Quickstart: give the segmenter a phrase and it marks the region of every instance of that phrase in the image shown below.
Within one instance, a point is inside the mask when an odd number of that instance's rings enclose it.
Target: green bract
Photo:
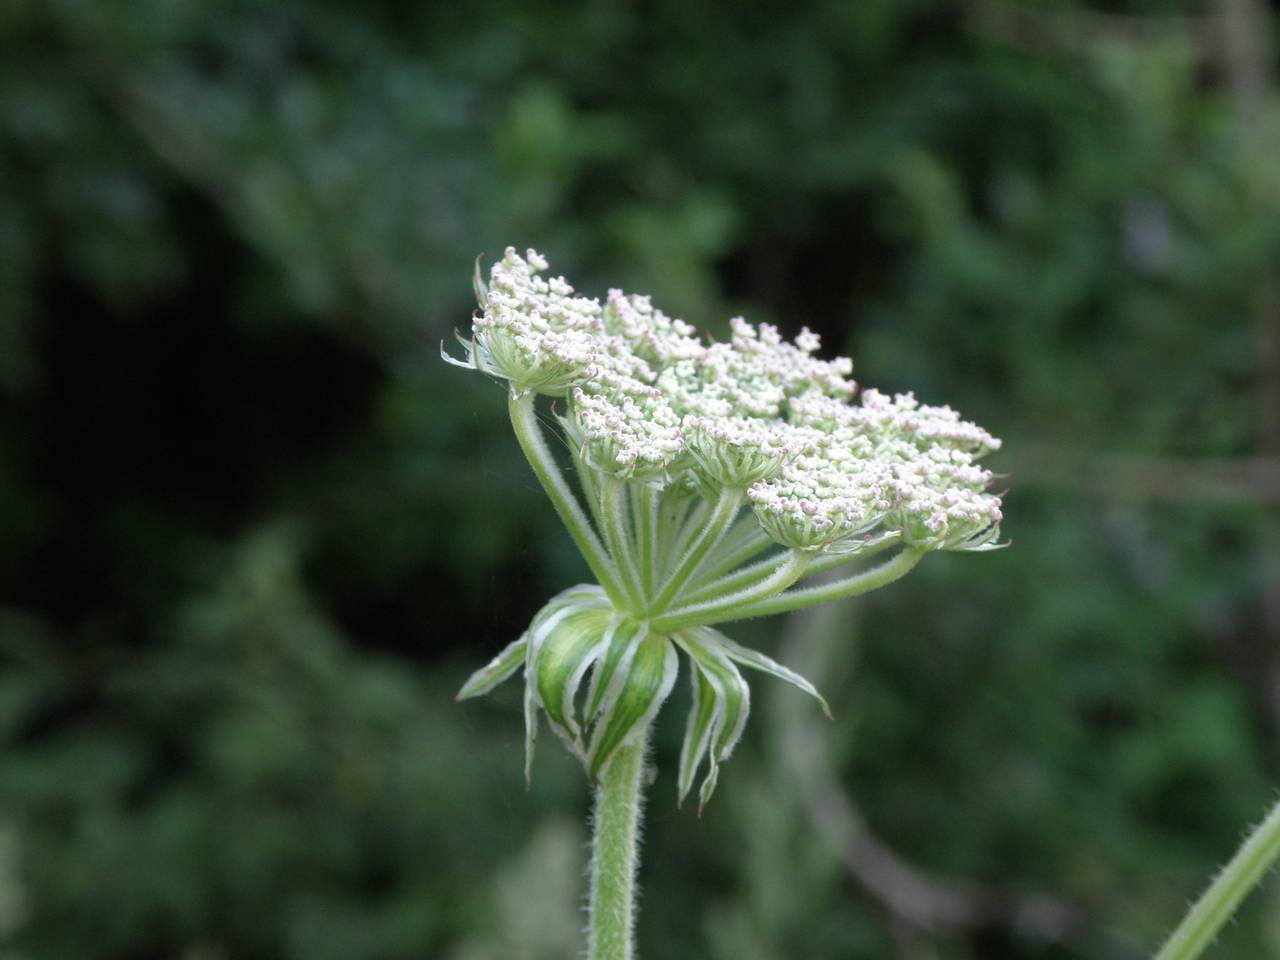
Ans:
[[[509,248],[485,281],[475,274],[479,310],[459,364],[509,382],[511,416],[517,439],[598,582],[564,591],[538,612],[523,635],[468,681],[458,698],[477,696],[524,670],[528,768],[541,715],[596,781],[625,749],[642,743],[650,723],[673,688],[683,658],[692,698],[676,781],[681,801],[703,770],[699,807],[708,800],[748,718],[750,695],[741,667],[768,672],[821,699],[811,683],[713,629],[713,625],[776,613],[874,589],[907,573],[928,551],[994,549],[999,535],[1000,499],[987,491],[993,475],[976,462],[1000,442],[947,407],[921,405],[913,396],[855,390],[849,359],[820,360],[818,338],[806,330],[787,343],[774,327],[733,319],[729,341],[706,344],[692,326],[655,308],[648,298],[611,290],[605,303],[578,295],[563,278],[545,279],[546,261],[532,250],[524,258]],[[545,440],[535,395],[559,397],[558,421],[577,480],[575,490]],[[895,556],[836,580],[796,585],[805,578],[888,551]]]
[[[738,668],[739,664],[777,676],[815,697],[829,715],[826,702],[808,681],[758,652],[739,645],[710,627],[694,627],[665,636],[653,633],[646,622],[613,610],[600,588],[586,585],[561,593],[537,614],[526,633],[470,678],[458,695],[458,700],[482,695],[525,667],[526,711],[526,775],[531,765],[540,709],[554,732],[582,762],[591,778],[598,778],[620,748],[636,740],[670,693],[677,675],[677,647],[686,654],[694,699],[679,768],[679,800],[683,802],[705,757],[707,768],[700,795],[700,806],[709,799],[715,787],[719,764],[728,758],[746,723],[750,701],[749,690]]]

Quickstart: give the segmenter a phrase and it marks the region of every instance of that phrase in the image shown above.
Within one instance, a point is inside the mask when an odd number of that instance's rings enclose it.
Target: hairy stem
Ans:
[[[739,568],[727,575],[712,579],[717,574],[708,570],[706,576],[697,578],[677,597],[681,605],[699,603],[715,599],[745,588],[765,578],[787,560],[787,552],[770,555],[748,566]]]
[[[632,960],[636,878],[642,802],[641,792],[647,736],[643,733],[638,742],[618,750],[601,777],[596,793],[592,842],[588,932],[588,960]]]
[[[595,525],[594,530],[605,531],[605,519],[602,507],[602,499],[600,485],[600,474],[586,462],[585,457],[580,451],[574,450],[574,464],[584,499],[590,511],[590,516]]]
[[[711,554],[695,579],[699,585],[709,584],[715,579],[733,571],[742,564],[775,546],[776,542],[761,529],[753,514],[749,513],[729,531]]]
[[[813,555],[796,550],[791,550],[776,571],[758,584],[711,601],[678,608],[653,620],[652,627],[656,632],[664,633],[692,625],[717,623],[729,619],[740,619],[735,613],[742,608],[767,599],[786,589],[802,576]]]
[[[823,555],[816,559],[806,572],[806,577],[811,576],[856,561],[867,559],[899,545],[897,537],[882,537],[875,540],[868,545],[853,553],[835,553]]]
[[[644,596],[641,586],[641,576],[637,566],[627,518],[627,503],[625,498],[629,496],[625,483],[614,476],[605,475],[600,478],[604,537],[617,569],[629,602],[627,607],[636,613],[643,610]]]
[[[913,549],[906,549],[890,560],[869,570],[834,582],[792,591],[768,598],[736,606],[715,619],[698,621],[703,625],[755,618],[794,610],[837,599],[859,595],[889,584],[905,575],[920,561],[925,552]]]
[[[754,532],[763,538],[763,546],[749,550],[745,543],[731,553],[736,554],[734,563],[718,562],[718,556],[730,557],[726,549],[727,541],[738,531],[732,530],[725,535],[721,545],[692,581],[692,589],[681,596],[681,603],[698,603],[721,596],[732,590],[739,590],[765,577],[786,559],[786,554],[775,554],[745,567],[735,568],[740,564],[773,546],[773,540],[757,526]],[[866,559],[897,545],[897,538],[882,538],[853,553],[820,553],[803,573],[807,578],[861,559]]]
[[[637,511],[637,536],[642,596],[647,600],[652,596],[657,575],[657,557],[659,550],[659,521],[661,502],[661,492],[653,488],[646,486],[641,488],[641,494]]]
[[[651,606],[652,610],[661,611],[669,605],[679,590],[696,571],[701,562],[720,540],[732,522],[742,500],[743,491],[739,489],[725,488],[721,492],[709,517],[699,533],[683,554]]]
[[[721,597],[733,591],[740,590],[765,578],[786,560],[786,552],[770,556],[715,580],[710,580],[709,576],[696,578],[692,589],[682,594],[680,600],[682,604],[700,603]],[[896,545],[895,540],[881,540],[855,553],[823,554],[816,556],[803,572],[803,579],[834,568],[871,557]]]
[[[509,412],[514,431],[521,448],[574,542],[600,584],[616,605],[622,603],[626,597],[613,564],[547,447],[538,423],[533,394],[518,394],[513,390],[509,397]]]
[[[685,553],[699,531],[705,527],[711,515],[712,505],[702,497],[697,497],[680,519],[679,527],[674,532],[671,542],[671,546],[663,573],[668,576],[676,563]]]
[[[1263,822],[1256,828],[1182,921],[1157,955],[1155,960],[1194,960],[1211,944],[1221,928],[1234,913],[1238,906],[1280,857],[1280,803],[1277,803]]]
[[[663,493],[659,516],[659,548],[656,563],[655,586],[662,581],[664,575],[678,555],[678,545],[687,517],[694,507],[692,499],[674,496],[669,490]]]

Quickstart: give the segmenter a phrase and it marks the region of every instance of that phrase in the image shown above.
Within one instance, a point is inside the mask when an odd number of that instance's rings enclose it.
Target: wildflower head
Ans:
[[[866,439],[854,435],[842,436],[812,429],[804,449],[788,459],[777,476],[755,483],[747,492],[762,529],[781,545],[809,551],[851,552],[859,547],[868,532],[883,524],[893,504],[889,470],[884,462],[874,456]]]
[[[514,389],[561,396],[576,384],[588,381],[597,374],[597,336],[602,330],[598,301],[575,296],[572,287],[562,278],[544,279],[538,274],[547,269],[547,262],[532,249],[523,258],[512,248],[507,249],[502,260],[493,266],[488,287],[477,282],[477,295],[482,298],[482,312],[473,319],[473,339],[461,341],[467,356],[465,365],[510,381]]]
[[[755,417],[742,418],[726,417],[686,416],[681,425],[694,470],[702,482],[713,487],[746,488],[757,481],[775,474],[796,448],[796,441],[784,425]]]
[[[582,459],[594,469],[623,478],[648,483],[665,483],[679,463],[686,444],[678,417],[660,390],[637,378],[606,373],[595,382],[573,388],[570,398],[567,431],[579,448]]]
[[[464,687],[462,696],[476,696],[523,668],[530,749],[540,713],[595,778],[620,748],[641,735],[671,689],[683,653],[694,696],[678,778],[681,798],[705,766],[700,798],[706,802],[746,720],[750,694],[739,667],[762,670],[818,695],[808,682],[714,629],[713,625],[804,605],[828,593],[788,589],[816,565],[824,569],[886,549],[901,550],[893,561],[845,580],[849,596],[905,574],[925,552],[990,550],[998,546],[1002,501],[988,491],[993,474],[978,462],[1001,442],[948,407],[922,404],[912,395],[856,389],[849,358],[821,359],[819,337],[806,329],[789,342],[772,326],[733,318],[727,340],[706,342],[691,325],[656,308],[649,298],[611,289],[604,303],[577,294],[563,278],[543,279],[548,263],[531,249],[523,258],[510,248],[476,289],[481,308],[459,364],[510,382],[516,435],[600,584],[566,590],[537,613],[524,635]],[[558,397],[559,420],[579,481],[575,494],[540,435],[533,394]]]

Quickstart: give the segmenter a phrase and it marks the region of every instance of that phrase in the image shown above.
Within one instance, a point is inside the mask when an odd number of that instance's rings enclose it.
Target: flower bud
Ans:
[[[686,416],[682,425],[688,451],[699,478],[709,485],[742,489],[777,472],[786,458],[795,448],[793,441],[781,426],[753,418],[736,419]]]
[[[473,339],[461,341],[467,359],[460,362],[442,353],[446,361],[510,381],[517,391],[531,391],[559,397],[576,385],[587,382],[598,374],[600,361],[601,308],[597,300],[573,296],[573,288],[561,278],[544,279],[538,275],[548,266],[545,260],[531,249],[523,259],[509,246],[502,260],[493,265],[487,289],[477,276],[474,283],[478,298],[483,294],[482,314],[473,320]]]
[[[789,460],[775,477],[754,484],[747,492],[757,519],[767,534],[780,544],[802,550],[841,553],[857,552],[866,541],[864,536],[879,525],[891,507],[889,482],[892,478],[887,466],[850,440],[840,442],[821,434],[805,451]]]
[[[583,460],[591,466],[618,477],[661,486],[684,467],[681,456],[686,446],[678,418],[660,391],[632,378],[609,377],[591,389],[575,388],[571,394],[567,430],[579,447]]]

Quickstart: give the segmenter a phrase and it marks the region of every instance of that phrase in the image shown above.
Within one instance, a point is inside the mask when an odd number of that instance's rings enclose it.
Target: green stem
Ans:
[[[1236,854],[1185,917],[1157,955],[1155,960],[1194,960],[1211,944],[1221,928],[1280,856],[1280,803],[1277,803],[1266,818],[1249,836]]]
[[[704,577],[695,578],[694,589],[683,594],[680,599],[683,604],[700,603],[717,598],[735,590],[740,590],[761,580],[786,560],[786,553],[768,557],[714,581]],[[831,569],[874,556],[896,545],[894,540],[879,542],[856,553],[819,555],[804,569],[803,578],[808,578]]]
[[[652,621],[652,629],[659,633],[666,633],[688,626],[721,622],[728,619],[741,619],[736,612],[757,602],[762,602],[786,589],[801,577],[812,559],[812,555],[791,549],[779,568],[767,578],[756,585],[711,601],[678,608]]]
[[[659,520],[661,505],[661,492],[645,485],[641,490],[641,494],[637,514],[637,534],[641,583],[641,592],[646,601],[652,597],[656,576],[656,568],[659,549]]]
[[[669,605],[679,590],[694,573],[707,554],[720,540],[732,522],[741,502],[743,491],[739,489],[725,488],[721,492],[711,513],[701,531],[684,553],[652,604],[650,609],[660,611]]]
[[[656,558],[655,586],[660,583],[669,566],[678,554],[676,547],[686,518],[693,508],[692,498],[679,497],[669,492],[663,494],[658,525],[658,537],[659,547]]]
[[[834,582],[793,591],[736,607],[717,619],[699,621],[704,624],[709,624],[756,618],[790,611],[837,599],[859,595],[889,584],[905,575],[920,561],[925,552],[906,548],[892,559],[872,569]]]
[[[831,569],[856,561],[867,559],[892,548],[900,545],[898,539],[894,537],[877,540],[870,545],[852,553],[841,553],[825,554],[816,559],[806,572],[806,576],[813,576]]]
[[[729,573],[761,553],[775,546],[776,542],[761,529],[752,514],[748,512],[726,535],[707,560],[696,579],[700,585],[708,584],[717,578]]]
[[[689,585],[690,589],[681,592],[677,600],[683,605],[698,603],[716,599],[749,586],[765,578],[787,559],[787,552],[771,555],[746,567],[742,567],[725,576],[721,576],[717,579],[710,579],[719,575],[712,571],[707,571],[707,575],[698,577]]]
[[[509,411],[514,431],[521,448],[561,519],[592,572],[615,604],[620,604],[627,596],[621,588],[616,569],[547,447],[538,423],[533,394],[518,394],[513,390],[509,397]]]
[[[712,505],[700,495],[694,501],[681,520],[679,528],[676,532],[673,542],[673,546],[670,560],[673,564],[676,559],[682,555],[694,538],[698,530],[705,526],[711,513]]]
[[[631,960],[634,954],[633,935],[640,818],[642,805],[641,793],[647,737],[643,733],[637,743],[619,749],[604,772],[597,787],[593,826],[588,932],[588,960]]]
[[[614,476],[606,474],[600,478],[602,502],[603,530],[608,549],[619,571],[622,584],[628,599],[628,609],[640,614],[643,608],[643,595],[627,518],[627,505],[624,498],[628,493],[623,481]]]
[[[574,451],[574,464],[578,480],[582,490],[583,497],[590,511],[590,516],[595,525],[594,529],[602,531],[605,529],[605,520],[601,505],[602,499],[598,479],[602,474],[589,464],[580,452]]]

